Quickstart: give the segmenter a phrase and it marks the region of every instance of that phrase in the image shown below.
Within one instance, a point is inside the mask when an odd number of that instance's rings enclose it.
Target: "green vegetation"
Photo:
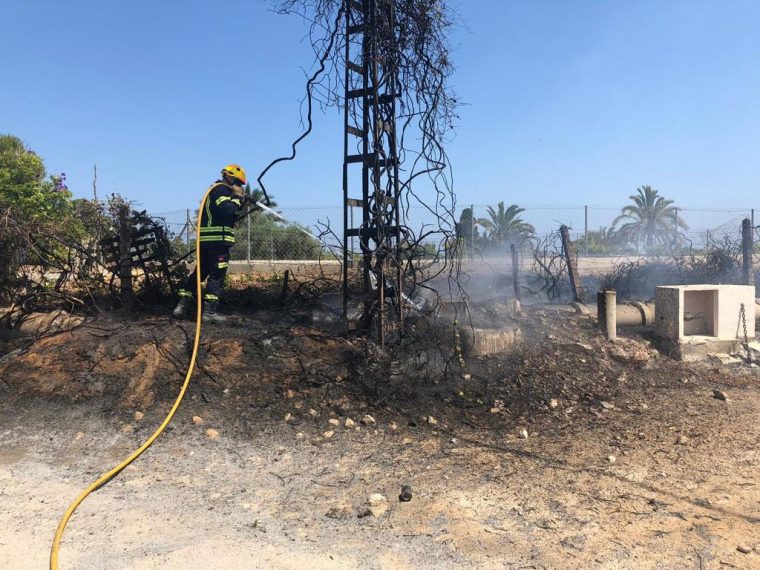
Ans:
[[[15,212],[26,220],[55,221],[63,220],[72,213],[71,195],[65,183],[65,174],[46,176],[43,160],[33,151],[26,146],[21,139],[12,135],[0,135],[0,205],[3,209],[12,208]]]
[[[287,225],[264,213],[259,211],[251,214],[250,249],[251,259],[272,259],[276,260],[299,259],[316,259],[320,258],[321,244],[302,231],[299,226],[308,232],[308,228],[291,224]],[[248,232],[247,221],[243,220],[236,229],[236,243],[232,252],[233,259],[246,259]]]
[[[638,254],[662,254],[670,251],[674,245],[682,245],[684,241],[682,230],[687,230],[688,226],[671,200],[666,199],[650,186],[645,185],[637,189],[636,194],[630,196],[632,203],[624,207],[611,226],[599,227],[576,240],[577,251],[597,255]],[[457,243],[463,252],[469,252],[471,248],[482,253],[492,250],[500,250],[509,243],[522,244],[536,233],[534,226],[526,222],[522,216],[524,209],[515,204],[507,206],[501,200],[495,207],[487,206],[487,217],[474,219],[471,207],[463,209],[456,227]]]
[[[535,233],[534,227],[530,224],[524,222],[520,215],[525,210],[514,204],[505,208],[504,202],[500,201],[497,205],[496,209],[490,206],[487,209],[489,217],[478,219],[476,223],[485,229],[485,240],[491,244],[503,244],[518,241],[522,241],[526,238]]]
[[[637,193],[629,197],[634,204],[623,207],[621,215],[613,221],[613,227],[621,243],[631,244],[638,250],[642,245],[647,253],[654,253],[675,243],[677,233],[679,229],[687,230],[688,226],[683,219],[677,216],[677,209],[672,206],[673,201],[660,196],[658,191],[646,185],[637,189]]]
[[[5,301],[22,291],[28,291],[27,283],[18,272],[18,268],[24,265],[58,266],[58,261],[66,258],[67,249],[64,244],[65,240],[71,238],[81,242],[85,234],[85,223],[78,214],[80,210],[66,187],[65,174],[47,176],[43,161],[37,154],[26,146],[21,139],[12,135],[0,135],[0,213],[2,217],[0,224],[0,301]],[[38,285],[44,289],[50,285],[46,281]]]
[[[602,226],[597,230],[590,230],[587,237],[588,243],[586,245],[586,236],[581,236],[576,243],[576,247],[579,252],[587,252],[593,255],[609,255],[621,252],[625,245],[621,241],[619,236],[613,227],[606,227]]]
[[[523,242],[535,233],[534,226],[524,221],[520,215],[525,210],[514,204],[506,206],[504,202],[500,201],[495,208],[487,207],[488,218],[473,219],[472,208],[465,208],[460,215],[460,219],[456,226],[457,239],[463,252],[470,251],[471,247],[482,252],[492,249],[502,248],[511,243],[519,244]]]
[[[477,244],[481,238],[476,222],[473,218],[473,213],[471,208],[466,208],[461,212],[459,221],[456,225],[456,234],[458,239],[466,248],[470,247],[474,239],[474,243]]]

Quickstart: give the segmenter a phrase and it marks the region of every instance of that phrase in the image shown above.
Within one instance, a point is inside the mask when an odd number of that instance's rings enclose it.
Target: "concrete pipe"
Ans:
[[[654,302],[632,302],[615,306],[615,316],[616,326],[654,326],[655,320],[655,306]],[[589,306],[577,303],[571,304],[577,314],[593,316],[595,311],[600,328],[606,330],[605,319],[607,304],[605,298],[606,293],[608,298],[610,292],[599,292],[597,299],[597,307]]]
[[[571,302],[570,306],[576,314],[586,316],[597,316],[597,308],[592,305],[587,305],[583,303],[579,302]]]
[[[617,326],[652,326],[654,323],[654,316],[655,312],[654,303],[633,302],[629,304],[617,305],[616,310],[616,314]]]
[[[465,353],[472,356],[483,356],[507,352],[514,345],[522,339],[522,331],[516,327],[508,327],[497,329],[485,329],[465,327],[461,327],[460,332],[460,336],[462,347]]]

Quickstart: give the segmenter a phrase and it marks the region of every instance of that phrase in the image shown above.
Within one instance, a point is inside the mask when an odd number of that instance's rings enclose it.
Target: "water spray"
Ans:
[[[286,219],[280,214],[274,210],[269,207],[265,205],[260,201],[252,202],[254,205],[262,209],[264,212],[269,214],[286,224],[294,227],[303,233],[322,244],[322,245],[326,247],[330,247],[325,243],[319,238],[308,231],[299,225]]]

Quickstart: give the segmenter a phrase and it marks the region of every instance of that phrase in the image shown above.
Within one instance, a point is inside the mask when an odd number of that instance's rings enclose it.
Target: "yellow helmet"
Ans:
[[[229,164],[222,169],[221,172],[222,175],[226,175],[239,181],[243,184],[247,184],[247,179],[246,174],[242,167],[238,165],[234,164]]]

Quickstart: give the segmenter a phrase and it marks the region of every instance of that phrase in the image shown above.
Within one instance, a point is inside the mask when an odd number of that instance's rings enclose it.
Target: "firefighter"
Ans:
[[[178,291],[179,301],[173,312],[175,318],[184,318],[196,289],[196,273],[199,262],[201,269],[201,281],[207,280],[203,296],[203,320],[207,322],[225,322],[225,317],[217,313],[218,306],[230,258],[229,252],[235,242],[234,227],[244,202],[244,188],[248,180],[244,171],[239,165],[231,164],[223,168],[221,172],[222,178],[213,183],[201,215],[200,240],[200,259],[196,262],[196,267],[182,288]]]

